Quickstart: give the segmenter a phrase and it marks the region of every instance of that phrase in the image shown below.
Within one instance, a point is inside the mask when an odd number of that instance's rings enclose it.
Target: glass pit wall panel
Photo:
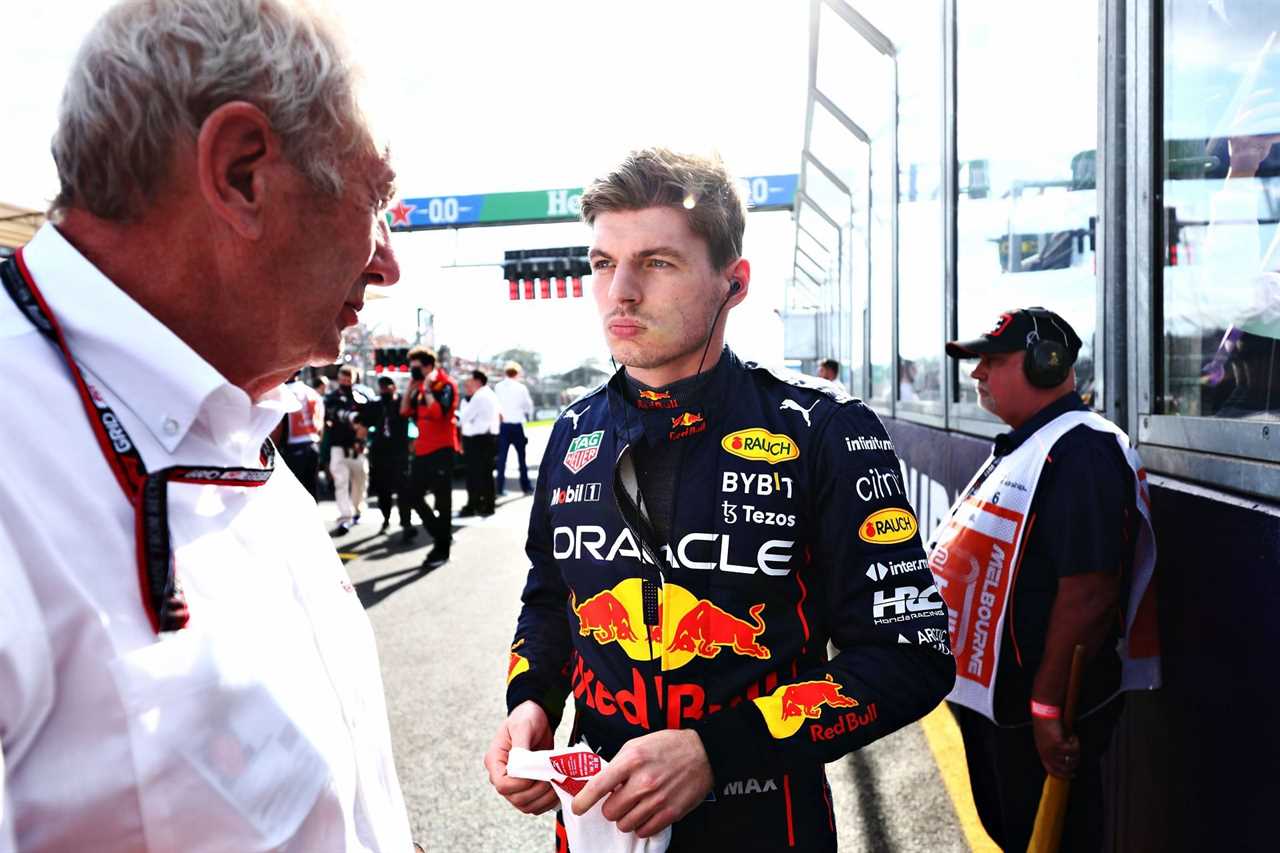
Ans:
[[[1097,370],[1097,280],[1094,260],[1099,206],[1094,169],[1098,134],[1098,17],[1096,5],[1061,4],[1052,0],[956,0],[957,81],[957,326],[962,339],[990,331],[1003,311],[1042,304],[1066,318],[1084,342],[1076,366],[1077,388],[1087,401],[1100,403]],[[975,362],[961,362],[954,415],[962,419],[994,420],[977,406],[975,386],[968,376]]]

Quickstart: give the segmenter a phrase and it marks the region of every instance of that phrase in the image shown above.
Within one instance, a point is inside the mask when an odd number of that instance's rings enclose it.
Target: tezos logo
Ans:
[[[795,442],[789,436],[775,434],[762,428],[750,428],[731,433],[723,437],[721,445],[724,450],[741,458],[757,461],[764,461],[770,464],[797,459],[799,455],[799,450]]]
[[[886,508],[871,514],[860,525],[858,533],[860,539],[871,544],[892,544],[908,540],[917,534],[918,525],[914,515],[908,510],[897,508]]]

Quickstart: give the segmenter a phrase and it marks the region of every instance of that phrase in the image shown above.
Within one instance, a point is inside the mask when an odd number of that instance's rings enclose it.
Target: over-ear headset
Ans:
[[[1027,334],[1026,347],[1023,363],[1024,373],[1031,384],[1039,388],[1054,388],[1066,380],[1074,359],[1065,344],[1057,341],[1042,338],[1039,331],[1038,316],[1043,316],[1063,333],[1063,339],[1068,338],[1051,314],[1043,308],[1033,308],[1023,309],[1033,322],[1034,329]]]

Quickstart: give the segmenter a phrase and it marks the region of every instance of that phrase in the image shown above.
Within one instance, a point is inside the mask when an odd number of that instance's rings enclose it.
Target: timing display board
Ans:
[[[579,218],[582,188],[563,188],[548,190],[408,198],[402,198],[386,212],[390,230],[399,232],[436,229],[575,221]],[[758,211],[793,209],[798,175],[790,174],[748,177],[738,180],[749,210]]]

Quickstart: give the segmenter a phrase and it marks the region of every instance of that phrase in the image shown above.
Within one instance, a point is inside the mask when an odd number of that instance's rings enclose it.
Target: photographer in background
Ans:
[[[339,387],[325,398],[325,424],[329,450],[329,471],[332,477],[339,514],[338,523],[331,532],[332,536],[345,536],[358,521],[365,497],[368,470],[364,450],[364,441],[367,431],[360,421],[360,411],[373,401],[362,391],[353,387],[359,371],[349,365],[343,365],[338,372]]]
[[[430,571],[448,562],[451,543],[451,496],[454,456],[460,449],[454,421],[459,401],[457,382],[437,363],[434,351],[424,347],[415,347],[408,354],[411,371],[411,381],[402,399],[401,413],[415,421],[418,431],[412,464],[409,507],[418,512],[433,540],[433,546],[423,563],[423,568]],[[429,489],[434,495],[434,512],[426,505],[425,496]]]

